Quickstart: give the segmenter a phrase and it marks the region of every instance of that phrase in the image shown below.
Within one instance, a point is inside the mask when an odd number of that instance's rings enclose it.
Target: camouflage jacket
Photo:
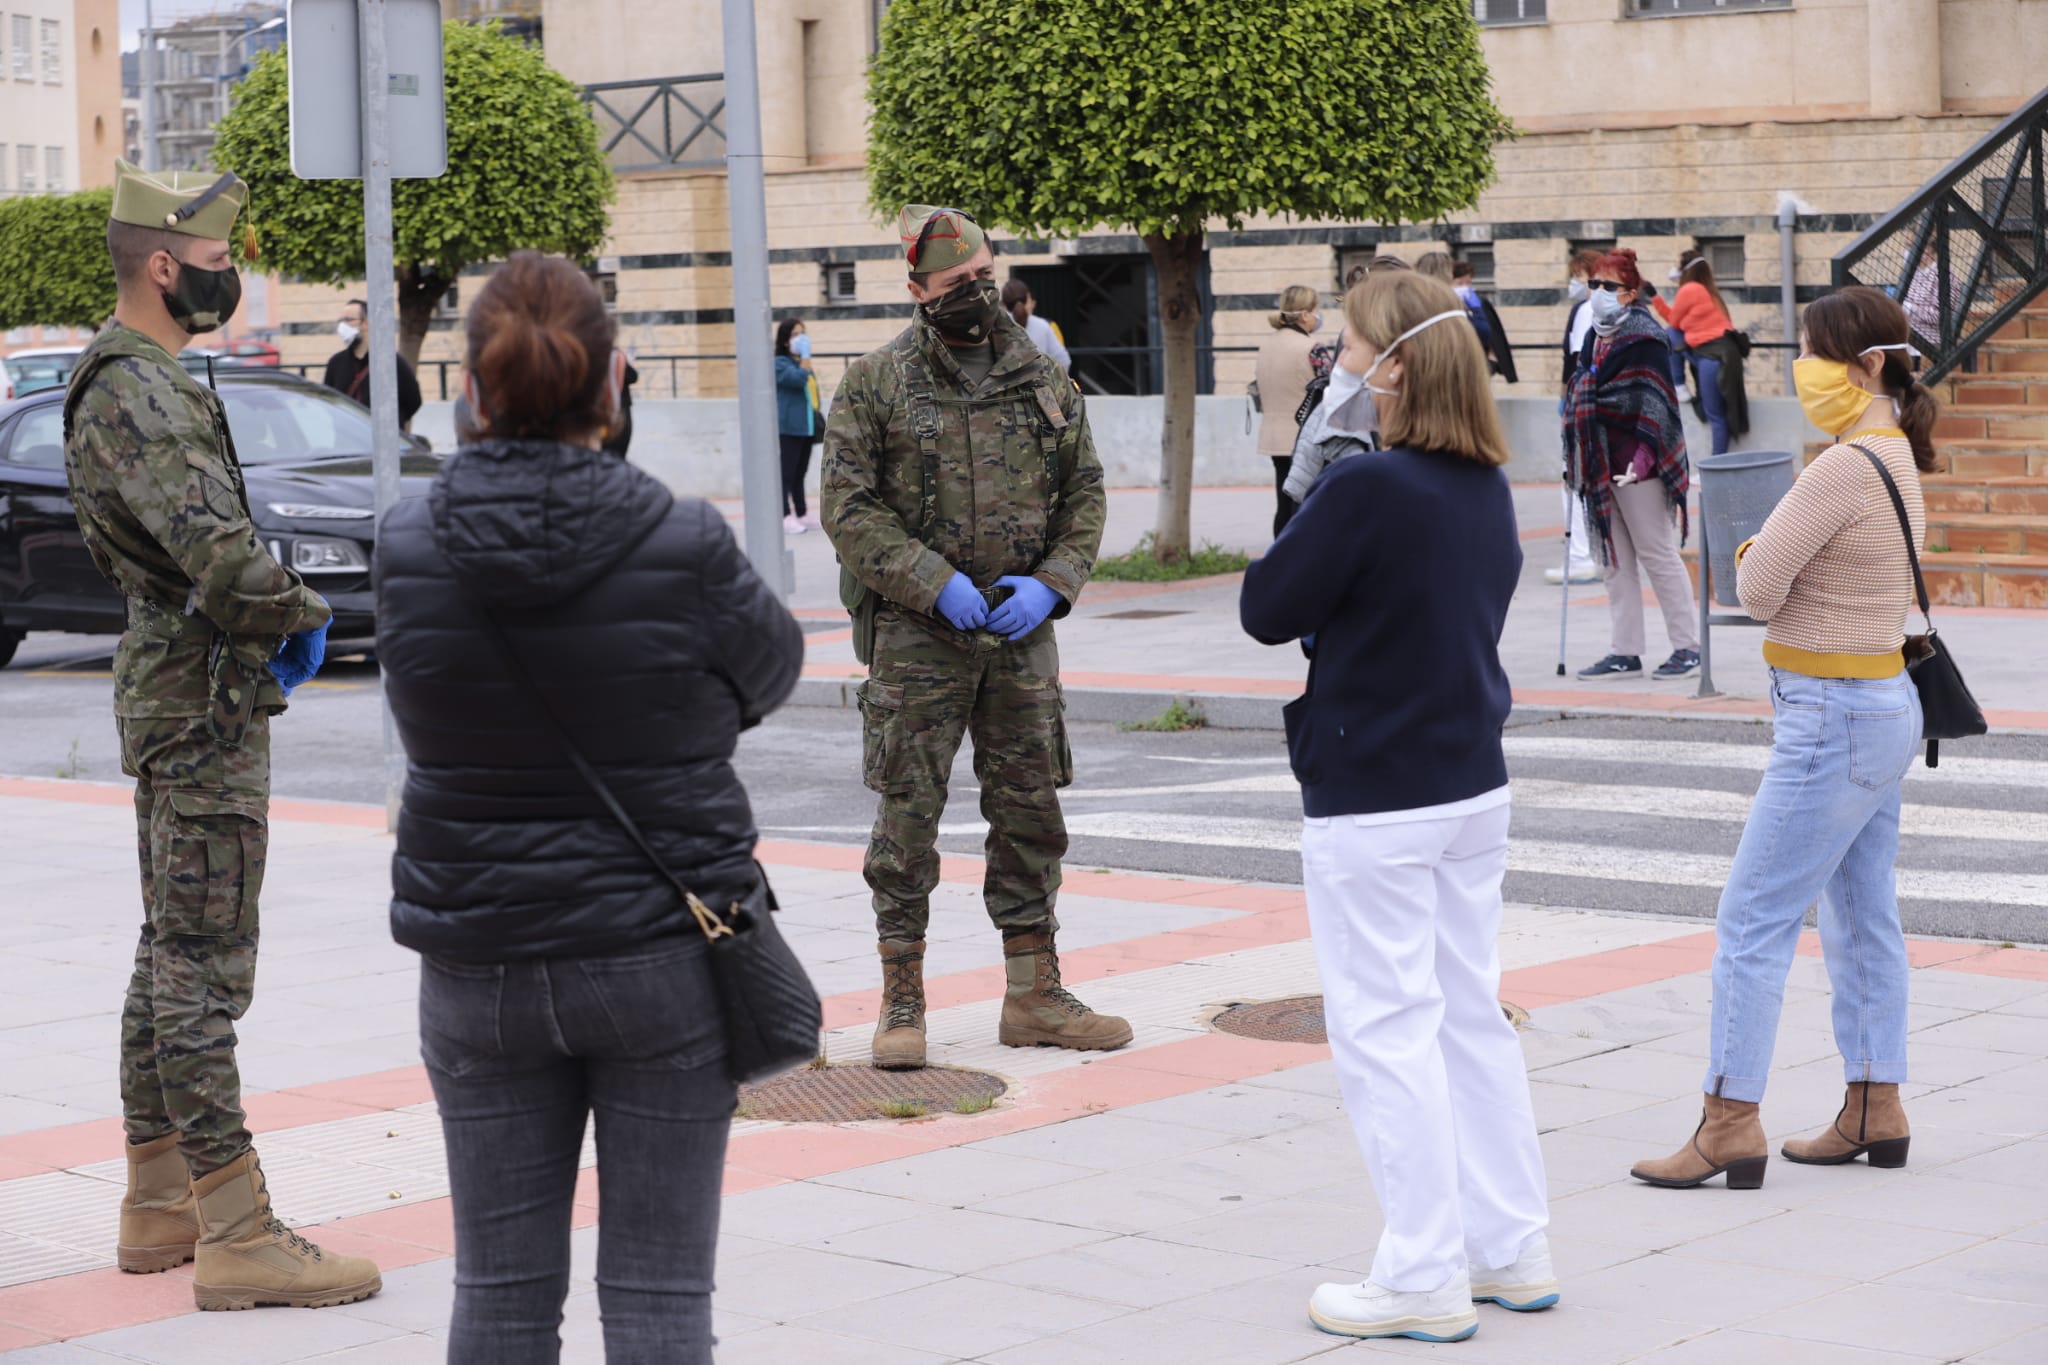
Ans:
[[[129,622],[115,658],[115,712],[122,717],[202,716],[219,703],[223,684],[253,691],[253,705],[275,711],[285,702],[266,665],[285,635],[321,625],[332,613],[316,594],[271,556],[254,534],[247,495],[222,402],[156,342],[132,328],[111,320],[79,358],[65,400],[66,471],[85,547],[104,576],[130,599]],[[250,702],[243,695],[232,708],[246,714]]]
[[[851,363],[835,394],[824,437],[821,520],[844,566],[886,600],[928,615],[956,569],[984,590],[1004,575],[1032,575],[1060,594],[1053,615],[1065,615],[1090,577],[1104,529],[1106,504],[1102,477],[1079,392],[1006,314],[993,335],[995,362],[978,390],[971,392],[956,360],[921,315],[888,345]]]

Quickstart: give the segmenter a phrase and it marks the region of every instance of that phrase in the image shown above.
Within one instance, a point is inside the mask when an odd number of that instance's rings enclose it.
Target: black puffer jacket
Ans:
[[[530,693],[506,671],[480,614],[486,602],[576,741],[672,868],[708,903],[719,908],[758,890],[750,802],[731,765],[738,735],[787,698],[800,672],[804,641],[795,620],[743,558],[720,514],[702,500],[679,501],[649,475],[605,452],[546,442],[487,442],[461,450],[443,466],[428,497],[399,504],[383,519],[376,542],[378,645],[384,684],[410,763],[393,867],[392,933],[399,943],[434,956],[475,961],[602,953],[663,935],[698,931],[683,905],[580,780]]]

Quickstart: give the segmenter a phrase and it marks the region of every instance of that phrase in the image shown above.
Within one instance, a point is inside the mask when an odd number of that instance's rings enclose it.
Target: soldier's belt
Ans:
[[[127,602],[127,622],[129,630],[139,635],[169,641],[194,641],[211,639],[215,632],[213,624],[206,617],[195,614],[187,617],[181,610],[169,608],[149,599],[130,597]]]

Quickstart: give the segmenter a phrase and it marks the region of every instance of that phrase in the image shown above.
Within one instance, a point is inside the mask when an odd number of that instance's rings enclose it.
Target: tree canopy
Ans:
[[[615,184],[578,85],[548,66],[539,48],[487,24],[450,23],[444,27],[448,167],[439,179],[399,179],[393,184],[394,251],[401,289],[402,350],[415,359],[433,308],[464,268],[526,248],[589,259],[604,242]],[[357,180],[301,180],[291,173],[286,53],[281,48],[260,58],[216,129],[214,163],[241,176],[251,187],[251,215],[267,266],[304,279],[338,286],[364,277],[362,186]]]
[[[117,285],[105,241],[112,190],[100,189],[66,195],[26,195],[0,200],[0,329],[31,325],[97,327],[114,311]]]
[[[1495,103],[1468,0],[1234,0],[1173,4],[1142,0],[897,0],[888,7],[870,77],[869,193],[874,208],[887,219],[905,202],[943,203],[968,210],[984,224],[1025,236],[1069,236],[1100,227],[1129,229],[1144,238],[1158,271],[1167,386],[1158,553],[1169,560],[1188,550],[1187,492],[1192,467],[1197,281],[1205,229],[1261,215],[1374,222],[1423,221],[1472,205],[1494,178],[1493,145],[1512,131]]]

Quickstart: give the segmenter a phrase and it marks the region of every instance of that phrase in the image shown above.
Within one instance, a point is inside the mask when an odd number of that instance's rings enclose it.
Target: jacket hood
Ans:
[[[574,596],[620,563],[668,513],[674,498],[667,488],[621,458],[604,451],[546,441],[488,440],[459,450],[443,466],[429,493],[434,538],[458,581],[488,603],[504,606],[542,606]]]

